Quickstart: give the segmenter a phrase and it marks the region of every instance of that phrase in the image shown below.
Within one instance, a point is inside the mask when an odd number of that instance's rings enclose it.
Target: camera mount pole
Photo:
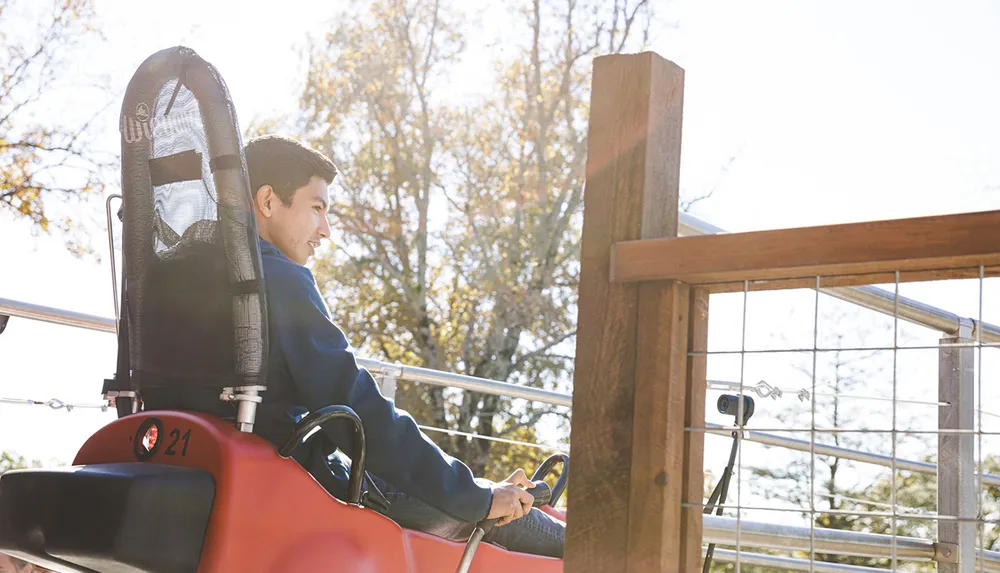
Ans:
[[[732,431],[733,442],[728,463],[724,472],[709,499],[703,512],[705,514],[711,514],[717,500],[718,502],[717,515],[722,516],[734,467],[741,436],[741,431]],[[711,542],[708,546],[703,568],[703,573],[708,573],[711,566],[712,561],[716,544]]]
[[[714,489],[705,506],[703,514],[710,514],[715,510],[717,515],[721,516],[724,509],[739,447],[743,434],[743,429],[754,412],[753,398],[746,396],[724,395],[719,398],[717,406],[720,413],[734,415],[737,428],[732,433],[733,440],[728,462],[719,482]],[[707,548],[707,552],[703,566],[702,573],[708,573],[710,569],[716,544],[711,542]],[[743,424],[739,424],[741,416]],[[716,511],[716,502],[719,503]]]

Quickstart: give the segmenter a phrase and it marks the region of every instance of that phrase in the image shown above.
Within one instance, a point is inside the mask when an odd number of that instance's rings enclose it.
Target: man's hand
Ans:
[[[504,481],[493,485],[493,499],[487,519],[501,518],[496,525],[502,526],[522,517],[530,511],[534,500],[533,496],[518,486],[522,485],[529,490],[535,486],[527,477],[523,469],[518,469]]]

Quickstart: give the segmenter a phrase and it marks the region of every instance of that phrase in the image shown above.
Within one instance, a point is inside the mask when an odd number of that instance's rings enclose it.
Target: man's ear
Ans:
[[[279,199],[270,185],[262,185],[257,191],[255,198],[255,203],[256,209],[259,215],[269,218],[273,213],[275,207],[274,202]]]

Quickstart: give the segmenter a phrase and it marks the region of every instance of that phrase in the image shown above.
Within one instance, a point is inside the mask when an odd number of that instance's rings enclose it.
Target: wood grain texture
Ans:
[[[704,428],[707,384],[707,364],[708,332],[709,295],[705,289],[695,288],[690,292],[687,340],[689,352],[695,355],[688,356],[686,378],[686,403],[684,427]],[[682,488],[682,503],[701,504],[704,500],[704,431],[684,432],[683,459],[684,472]],[[700,507],[682,507],[680,527],[680,571],[695,572],[702,570],[702,547],[703,515]]]
[[[605,56],[595,59],[592,85],[585,198],[571,440],[573,501],[568,516],[564,571],[613,573],[626,571],[633,454],[639,287],[610,282],[610,249],[616,242],[644,238],[676,236],[683,70],[650,52],[645,54]]]
[[[638,309],[634,415],[628,537],[627,572],[680,572],[681,506],[684,477],[684,453],[688,335],[689,287],[684,283],[640,284]]]
[[[672,279],[697,284],[813,277],[820,275],[856,275],[897,271],[937,270],[1000,264],[1000,211],[766,231],[618,242],[612,249],[612,281],[623,282]]]

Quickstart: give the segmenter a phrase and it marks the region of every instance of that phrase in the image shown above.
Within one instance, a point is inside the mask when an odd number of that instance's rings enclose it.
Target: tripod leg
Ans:
[[[714,510],[721,493],[724,480],[724,476],[720,480],[715,487],[703,510],[703,514],[711,514]]]
[[[714,505],[714,499],[718,493],[719,502],[716,514],[720,516],[723,514],[725,504],[739,446],[739,436],[737,432],[733,432],[733,443],[728,464],[707,505],[705,513],[710,515],[711,511],[709,504]],[[702,572],[709,573],[710,570],[716,544],[710,543],[708,546]]]

